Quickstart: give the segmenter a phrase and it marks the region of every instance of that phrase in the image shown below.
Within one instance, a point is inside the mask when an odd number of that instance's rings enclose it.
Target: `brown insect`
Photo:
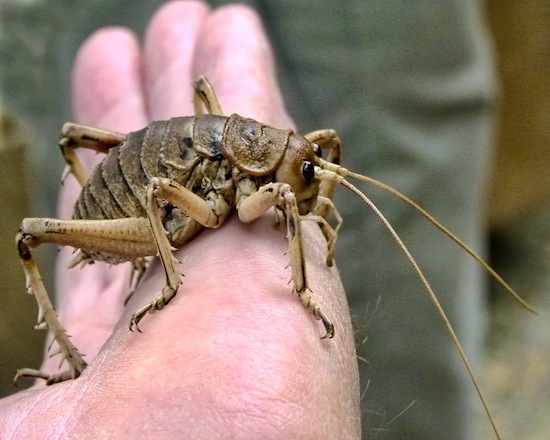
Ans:
[[[308,288],[301,230],[302,217],[306,216],[319,224],[327,241],[327,265],[332,265],[335,246],[342,219],[331,202],[336,185],[341,184],[357,194],[375,213],[389,231],[411,264],[445,324],[471,377],[477,392],[496,432],[489,410],[456,334],[425,277],[407,248],[382,214],[366,196],[344,178],[349,177],[369,183],[390,193],[413,207],[485,267],[520,303],[532,310],[483,260],[425,211],[401,193],[378,181],[352,172],[340,166],[341,142],[334,130],[320,130],[301,136],[289,130],[280,130],[238,115],[224,116],[212,87],[203,76],[195,84],[194,104],[196,116],[172,118],[168,121],[153,122],[146,128],[126,135],[70,123],[64,124],[60,144],[67,165],[65,175],[72,172],[83,187],[71,220],[36,218],[24,219],[16,239],[21,262],[25,271],[28,292],[35,294],[39,309],[38,329],[49,329],[69,367],[67,371],[52,375],[31,369],[18,369],[14,382],[21,377],[43,378],[50,384],[78,377],[86,367],[86,363],[65,332],[55,313],[31,254],[31,249],[45,243],[71,246],[81,250],[71,266],[100,260],[114,264],[127,261],[142,262],[144,257],[158,255],[166,273],[166,286],[158,296],[134,312],[129,325],[132,331],[148,312],[162,309],[175,295],[182,280],[171,249],[189,242],[203,227],[218,228],[235,207],[242,222],[252,222],[272,207],[282,211],[286,224],[293,284],[301,302],[324,326],[326,339],[335,335],[334,325],[317,305]],[[88,148],[107,155],[88,177],[75,152],[75,148]],[[334,227],[328,221],[331,213],[337,219]],[[321,157],[321,149],[329,150],[327,160]],[[209,114],[203,115],[203,105]]]

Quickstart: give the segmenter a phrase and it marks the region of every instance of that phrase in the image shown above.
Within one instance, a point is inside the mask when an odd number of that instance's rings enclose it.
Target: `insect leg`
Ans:
[[[181,281],[181,275],[176,268],[178,262],[175,258],[163,224],[158,205],[157,198],[165,200],[205,227],[215,228],[221,225],[230,211],[230,207],[221,197],[214,193],[209,194],[210,200],[215,207],[213,209],[208,200],[203,199],[181,185],[167,178],[156,177],[151,179],[147,189],[147,212],[158,255],[165,271],[167,283],[160,295],[140,308],[133,314],[130,325],[130,330],[135,326],[139,332],[138,322],[149,312],[162,309],[176,294]],[[177,236],[173,240],[177,242]]]
[[[240,220],[246,223],[253,221],[262,215],[269,209],[276,206],[284,210],[287,226],[287,237],[289,245],[290,263],[294,287],[302,303],[312,314],[317,319],[321,319],[327,333],[322,338],[332,338],[334,334],[334,326],[322,312],[309,292],[307,282],[303,240],[301,230],[301,217],[299,213],[295,195],[291,188],[288,184],[278,182],[268,184],[263,186],[242,201],[238,207],[238,212]]]
[[[320,215],[310,214],[302,217],[303,220],[316,221],[319,225],[327,242],[328,252],[326,262],[327,266],[332,267],[334,262],[334,254],[339,231],[343,224],[343,219],[339,212],[334,205],[331,199],[322,196],[318,196],[318,206],[324,204],[328,205],[328,213],[332,212],[337,222],[336,226],[334,229],[325,218]]]
[[[66,165],[63,173],[62,180],[72,173],[83,187],[88,179],[88,173],[81,163],[75,152],[75,148],[87,148],[102,153],[107,153],[109,149],[125,141],[126,135],[120,133],[77,124],[69,122],[64,124],[59,143]]]
[[[308,141],[319,146],[322,149],[329,149],[329,153],[326,161],[335,164],[340,164],[342,155],[341,146],[341,140],[333,129],[323,129],[321,130],[317,130],[306,135],[305,136]],[[323,197],[332,200],[337,183],[332,181],[322,181],[321,184],[319,194]],[[319,204],[315,209],[314,213],[328,219],[331,209],[331,205],[327,204]]]
[[[320,217],[328,221],[331,212],[333,212],[336,218],[338,223],[335,229],[329,228],[320,221],[318,222],[327,241],[328,246],[327,265],[332,267],[334,256],[335,248],[339,230],[344,220],[335,209],[332,199],[338,182],[327,180],[322,180],[320,186],[318,203],[313,212],[314,216],[309,216],[311,219]],[[340,164],[342,155],[341,141],[335,130],[330,129],[320,129],[305,135],[306,139],[310,142],[317,145],[322,149],[328,149],[329,153],[326,161],[335,164]]]
[[[37,370],[25,369],[18,370],[14,382],[18,381],[21,377],[43,378],[50,384],[78,377],[87,365],[65,331],[49,298],[37,267],[30,251],[43,243],[51,243],[85,249],[87,252],[104,253],[125,260],[131,260],[155,253],[155,247],[147,218],[131,218],[112,220],[65,220],[42,218],[28,218],[23,220],[20,231],[15,238],[21,263],[25,272],[27,291],[35,296],[39,308],[38,321],[34,329],[46,329],[50,331],[54,341],[58,343],[58,350],[69,365],[69,370],[58,374],[48,374]]]
[[[203,110],[202,106],[204,105],[208,114],[219,115],[224,115],[214,90],[212,86],[206,77],[200,76],[194,84],[194,96],[193,101],[194,103],[195,115],[203,115]]]
[[[30,251],[29,236],[22,232],[19,232],[16,237],[16,242],[20,260],[23,267],[26,279],[26,286],[27,292],[34,295],[38,305],[39,310],[37,322],[35,329],[47,329],[52,333],[53,340],[57,342],[60,352],[69,365],[69,369],[61,373],[51,375],[37,370],[27,368],[19,369],[16,374],[13,381],[16,385],[21,377],[29,377],[46,379],[47,385],[78,377],[86,367],[86,363],[74,345],[70,340],[59,320],[47,293],[38,269]]]

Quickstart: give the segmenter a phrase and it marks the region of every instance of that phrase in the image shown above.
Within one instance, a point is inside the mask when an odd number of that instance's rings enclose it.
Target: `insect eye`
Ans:
[[[302,167],[302,174],[308,184],[313,180],[315,173],[314,165],[310,162],[306,161],[304,161]]]
[[[322,157],[322,151],[319,145],[314,143],[311,144],[311,145],[317,157]]]

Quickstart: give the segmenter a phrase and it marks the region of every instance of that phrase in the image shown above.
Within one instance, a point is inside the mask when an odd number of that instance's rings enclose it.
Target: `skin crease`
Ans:
[[[360,437],[358,372],[348,307],[336,269],[325,266],[326,244],[316,224],[303,222],[310,289],[324,312],[335,323],[336,337],[323,341],[324,327],[303,307],[288,282],[290,276],[284,227],[275,228],[269,214],[250,224],[243,224],[233,215],[219,230],[206,230],[175,253],[185,277],[178,294],[164,310],[145,317],[140,324],[143,334],[127,331],[131,313],[159,293],[164,285],[164,272],[155,260],[126,308],[123,304],[128,292],[129,265],[110,266],[100,263],[65,271],[73,249],[63,249],[59,257],[57,307],[60,318],[90,366],[79,379],[45,388],[42,383],[0,401],[0,432],[8,438],[348,438]],[[142,47],[129,31],[119,28],[100,29],[81,46],[73,70],[73,108],[76,122],[124,132],[144,127],[150,120],[193,114],[191,82],[201,73],[212,81],[225,114],[236,112],[281,128],[292,127],[277,86],[271,51],[257,15],[243,6],[228,6],[212,11],[202,2],[184,1],[165,4],[150,22]],[[60,217],[68,218],[79,189],[73,178],[67,178],[60,197]],[[59,358],[47,359],[42,368],[49,372],[57,370]],[[89,166],[101,158],[84,153],[84,160]]]

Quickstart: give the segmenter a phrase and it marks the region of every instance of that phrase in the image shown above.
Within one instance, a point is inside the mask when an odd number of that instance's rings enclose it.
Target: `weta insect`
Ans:
[[[316,303],[308,289],[301,230],[302,217],[307,215],[319,224],[327,241],[327,264],[332,265],[336,241],[342,221],[331,200],[336,185],[341,184],[355,193],[372,209],[389,231],[413,267],[446,326],[472,379],[477,392],[494,427],[488,408],[459,341],[427,280],[410,253],[383,215],[366,196],[345,179],[349,177],[369,183],[390,193],[413,207],[478,261],[524,306],[531,309],[484,261],[425,211],[401,193],[378,181],[352,172],[340,166],[341,148],[340,139],[333,130],[320,130],[301,136],[289,130],[276,129],[238,115],[224,116],[212,87],[203,76],[195,84],[194,104],[196,115],[152,123],[144,129],[127,135],[69,123],[64,125],[60,144],[67,166],[64,175],[72,173],[83,186],[71,220],[32,218],[24,219],[16,239],[20,259],[26,275],[28,292],[35,294],[39,309],[38,329],[49,329],[69,367],[67,371],[52,376],[30,368],[17,370],[15,381],[22,377],[43,378],[50,384],[78,377],[85,368],[86,363],[65,332],[55,313],[30,252],[44,242],[71,246],[81,250],[71,266],[96,260],[114,263],[140,260],[144,257],[158,255],[166,274],[166,286],[158,296],[134,312],[129,329],[137,328],[146,313],[162,309],[175,295],[182,281],[171,249],[191,240],[202,227],[213,228],[220,226],[235,207],[242,222],[252,222],[274,206],[282,212],[286,221],[293,285],[303,305],[324,325],[326,339],[335,335],[334,325]],[[79,146],[108,154],[89,177],[74,152]],[[327,220],[332,212],[338,224],[333,228]],[[327,160],[321,157],[321,149],[329,149]]]

